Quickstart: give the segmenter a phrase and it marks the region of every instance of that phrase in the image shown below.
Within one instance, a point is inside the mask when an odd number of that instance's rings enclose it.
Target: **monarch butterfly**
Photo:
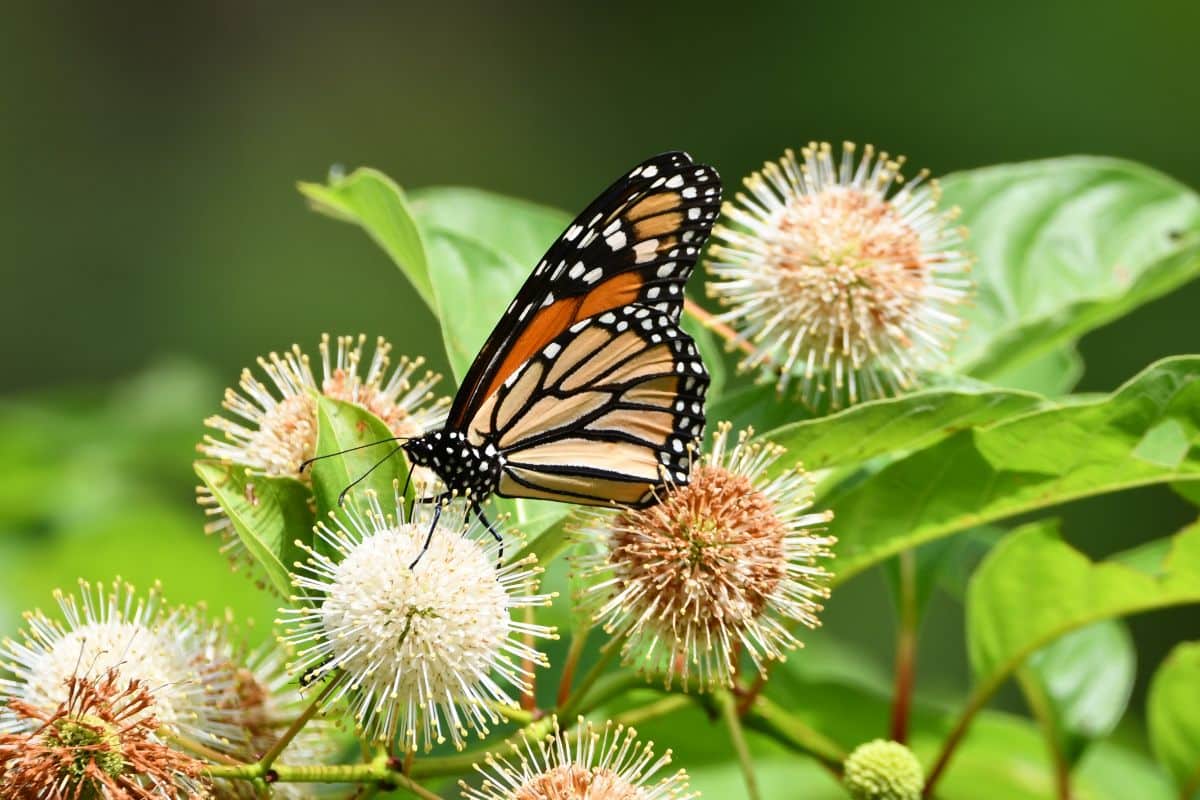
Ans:
[[[713,167],[694,163],[685,152],[670,152],[648,159],[617,180],[582,212],[547,251],[507,309],[468,370],[453,401],[445,427],[400,444],[412,464],[431,468],[445,485],[445,493],[423,500],[437,503],[430,539],[443,501],[464,495],[471,509],[497,538],[480,505],[490,496],[537,498],[592,505],[649,506],[664,481],[687,483],[690,443],[702,435],[705,420],[704,397],[710,379],[692,339],[679,328],[685,285],[715,221],[721,201],[720,179]]]

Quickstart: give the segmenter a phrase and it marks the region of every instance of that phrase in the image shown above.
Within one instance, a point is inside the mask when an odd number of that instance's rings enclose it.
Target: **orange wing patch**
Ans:
[[[509,376],[531,357],[560,335],[575,322],[636,302],[643,283],[641,275],[636,272],[624,272],[599,284],[585,295],[561,299],[539,310],[515,342],[494,374],[483,396],[492,396]]]

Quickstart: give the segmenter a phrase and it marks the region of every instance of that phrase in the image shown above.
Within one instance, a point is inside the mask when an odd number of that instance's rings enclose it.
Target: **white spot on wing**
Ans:
[[[572,266],[568,274],[571,279],[577,280],[585,272],[586,268],[583,262],[579,261]]]
[[[640,242],[634,246],[635,258],[635,263],[644,263],[653,260],[657,251],[658,243],[658,238]]]
[[[623,248],[626,244],[626,237],[624,231],[617,231],[605,239],[607,243],[613,251]]]
[[[596,267],[586,273],[583,277],[584,281],[589,284],[593,284],[601,278],[603,274],[602,268]]]
[[[642,169],[642,177],[652,178],[658,173],[658,169],[656,165],[651,165]]]
[[[684,184],[684,178],[680,175],[675,175],[666,182],[666,187],[672,189],[681,188]]]

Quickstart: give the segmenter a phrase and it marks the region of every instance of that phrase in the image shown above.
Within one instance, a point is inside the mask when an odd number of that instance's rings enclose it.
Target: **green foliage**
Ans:
[[[986,379],[1053,352],[1089,331],[1200,275],[1200,200],[1193,191],[1142,165],[1108,158],[1072,157],[987,168],[952,174],[941,180],[945,201],[962,208],[961,222],[970,230],[969,247],[977,256],[975,302],[965,311],[969,325],[955,352],[958,367]]]
[[[1177,605],[1200,603],[1200,522],[1174,535],[1166,558],[1149,571],[1121,562],[1094,563],[1062,541],[1054,523],[1030,524],[1010,534],[992,552],[972,577],[967,600],[968,652],[980,693],[988,694],[1038,650],[1070,632],[1099,621]],[[1052,653],[1042,658],[1037,667],[1044,681],[1056,659],[1062,669],[1052,674],[1060,677],[1072,668],[1072,658]],[[1099,709],[1100,719],[1090,721],[1100,729],[1112,726],[1111,714]],[[1076,717],[1074,726],[1082,732],[1087,728]],[[1066,709],[1071,699],[1065,692],[1061,698]]]
[[[774,669],[758,700],[748,679],[739,696],[759,784],[766,797],[845,798],[836,773],[843,754],[900,726],[943,800],[1021,800],[1056,796],[1068,782],[1076,800],[1175,797],[1162,772],[1136,750],[1116,741],[1134,686],[1138,658],[1123,616],[1200,601],[1200,524],[1098,563],[1066,544],[1053,521],[1027,521],[1034,512],[1091,496],[1166,483],[1187,499],[1200,495],[1200,354],[1163,358],[1108,395],[1068,395],[1082,374],[1077,338],[1200,273],[1200,201],[1193,192],[1142,166],[1107,159],[1071,158],[975,170],[943,179],[946,201],[960,205],[977,261],[978,294],[948,375],[929,375],[923,389],[825,415],[729,369],[723,341],[692,314],[683,320],[712,372],[708,418],[732,420],[787,448],[774,474],[798,461],[816,473],[817,508],[833,508],[838,586],[874,566],[886,567],[900,612],[901,633],[911,638],[939,586],[966,597],[966,647],[975,684],[962,709],[912,694],[899,724],[893,679],[849,642],[854,632],[832,627],[809,636],[812,646]],[[174,377],[146,388],[122,386],[109,404],[41,401],[0,406],[0,455],[21,466],[0,487],[0,557],[31,564],[29,542],[9,531],[47,528],[63,546],[48,558],[83,572],[101,532],[115,537],[164,562],[177,553],[191,571],[192,546],[215,550],[199,537],[154,539],[156,530],[195,532],[197,514],[184,523],[164,496],[179,487],[154,488],[157,469],[175,469],[209,406],[188,401],[219,396],[206,379]],[[570,219],[559,210],[470,188],[436,187],[406,193],[386,175],[366,168],[300,189],[316,210],[359,226],[389,255],[436,317],[452,372],[459,380],[536,261]],[[198,460],[194,468],[261,576],[278,595],[293,595],[289,572],[314,540],[313,522],[341,514],[340,493],[363,476],[348,501],[362,505],[365,490],[388,499],[409,468],[390,443],[355,449],[392,436],[385,423],[355,404],[317,396],[317,456],[310,479],[254,476],[238,465]],[[715,703],[701,694],[661,717],[649,713],[663,698],[602,657],[599,631],[548,649],[557,667],[570,651],[581,656],[580,673],[598,663],[591,692],[560,704],[552,686],[538,685],[540,711],[582,708],[590,713],[645,715],[642,732],[671,747],[706,796],[738,796],[744,778],[723,731],[714,731]],[[1181,645],[1154,677],[1148,708],[1153,751],[1180,787],[1195,788],[1200,772],[1200,650]],[[569,505],[495,498],[489,507],[525,535],[506,552],[535,555],[546,568],[544,587],[564,595],[528,620],[579,630],[584,624],[571,599]],[[984,708],[990,697],[1012,676],[1024,692],[1034,720]],[[438,757],[419,760],[415,774],[464,775],[461,761],[437,773]],[[252,605],[222,588],[213,599],[231,597],[241,613]],[[215,586],[210,567],[197,561],[195,573]],[[156,418],[164,399],[182,411]]]
[[[417,227],[414,222],[403,190],[387,176],[374,169],[362,168],[345,177],[331,177],[329,185],[301,182],[297,188],[307,197],[315,210],[358,225],[383,249],[402,270],[419,294],[432,309],[436,310],[430,269]]]
[[[313,494],[319,519],[324,519],[341,511],[339,500],[343,491],[353,484],[359,492],[372,492],[386,502],[404,485],[408,470],[405,457],[396,451],[399,445],[391,440],[394,436],[384,423],[368,411],[354,404],[321,396],[317,400],[318,433],[316,451],[318,459],[312,465]],[[407,497],[413,496],[410,486]]]
[[[1155,483],[1200,479],[1200,452],[1190,446],[1200,417],[1200,358],[1177,357],[1156,363],[1109,396],[1049,407],[988,426],[959,431],[939,443],[893,463],[839,497],[833,507],[838,520],[840,573],[843,579],[909,547],[994,521],[1078,498]]]
[[[296,540],[311,540],[313,517],[307,503],[308,491],[302,484],[292,478],[270,478],[250,475],[244,467],[198,460],[195,465],[196,474],[217,500],[249,555],[262,570],[273,589],[284,598],[291,594],[289,571],[293,563],[304,555],[296,544]]]
[[[1156,673],[1152,682],[1147,703],[1147,712],[1150,738],[1155,754],[1168,770],[1180,791],[1179,798],[1191,798],[1200,792],[1200,642],[1187,642],[1179,645],[1173,650]]]
[[[1049,725],[1064,756],[1073,760],[1081,754],[1087,742],[1105,737],[1114,731],[1125,712],[1133,690],[1136,671],[1136,656],[1132,638],[1125,624],[1114,620],[1104,620],[1064,635],[1032,654],[1024,666],[1018,672],[1018,679],[1030,703],[1045,716],[1044,722]]]

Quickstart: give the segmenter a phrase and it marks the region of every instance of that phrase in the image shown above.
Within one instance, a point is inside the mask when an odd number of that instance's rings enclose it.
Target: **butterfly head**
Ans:
[[[464,433],[453,431],[435,431],[407,441],[403,447],[412,465],[426,467],[435,472],[445,485],[447,491],[482,499],[494,493],[499,482],[505,458],[493,444],[478,446],[472,443]]]

